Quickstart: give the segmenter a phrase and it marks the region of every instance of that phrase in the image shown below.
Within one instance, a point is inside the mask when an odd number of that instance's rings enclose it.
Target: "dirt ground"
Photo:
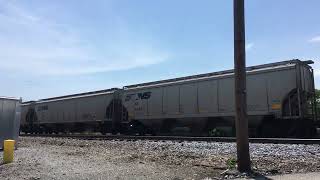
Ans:
[[[232,178],[232,175],[225,174],[221,175],[225,170],[235,168],[234,164],[236,148],[235,143],[178,142],[165,141],[161,142],[145,141],[113,141],[81,140],[62,138],[47,138],[21,137],[18,143],[18,150],[15,151],[15,161],[10,164],[4,164],[0,165],[0,179],[91,179],[203,179],[210,179]],[[251,144],[250,147],[252,166],[254,170],[264,175],[306,172],[320,172],[320,145],[283,145],[261,144]],[[2,160],[2,152],[0,157]]]

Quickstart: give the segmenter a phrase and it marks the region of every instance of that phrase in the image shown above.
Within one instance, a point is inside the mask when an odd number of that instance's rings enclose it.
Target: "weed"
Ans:
[[[228,168],[230,169],[234,169],[236,167],[237,161],[235,158],[229,158],[226,163],[227,163]]]

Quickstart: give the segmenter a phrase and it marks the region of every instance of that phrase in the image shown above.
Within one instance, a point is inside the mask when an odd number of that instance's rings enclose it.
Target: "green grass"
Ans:
[[[231,169],[232,169],[236,168],[237,162],[236,158],[229,158],[226,163],[228,168]]]

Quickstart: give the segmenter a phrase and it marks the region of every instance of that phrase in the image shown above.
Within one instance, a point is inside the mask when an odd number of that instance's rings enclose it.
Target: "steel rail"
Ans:
[[[200,137],[178,136],[138,136],[116,135],[100,135],[66,134],[22,134],[19,136],[24,137],[46,137],[69,138],[77,139],[96,140],[124,140],[133,141],[140,140],[163,141],[176,141],[180,142],[187,141],[210,142],[236,142],[236,138],[234,137]],[[320,146],[320,139],[305,139],[285,138],[249,138],[249,142],[252,143],[275,144],[319,144]]]

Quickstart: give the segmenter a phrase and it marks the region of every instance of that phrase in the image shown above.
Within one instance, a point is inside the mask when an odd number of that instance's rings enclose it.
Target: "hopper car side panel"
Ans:
[[[184,84],[179,87],[180,92],[179,93],[180,106],[179,107],[179,113],[187,115],[192,114],[196,114],[199,112],[198,103],[198,88],[197,83],[191,83],[189,84]]]
[[[180,112],[179,103],[180,105],[180,91],[179,86],[169,86],[164,88],[164,92],[163,97],[164,97],[163,114],[164,112],[165,116],[169,116],[169,117],[173,115],[173,116],[179,114]],[[154,99],[150,99],[151,102]],[[146,117],[140,117],[143,118],[148,118]]]
[[[77,131],[84,130],[88,128],[92,130],[97,131],[107,124],[111,125],[112,118],[107,119],[106,109],[110,104],[113,98],[113,93],[108,94],[87,96],[87,97],[72,98],[44,101],[40,102],[22,106],[23,117],[22,130],[27,131],[25,132],[33,131],[37,133],[42,132],[58,132],[68,130]],[[30,126],[26,127],[23,126]]]
[[[281,116],[281,105],[287,94],[292,90],[297,88],[296,79],[296,70],[294,69],[288,69],[290,70],[275,71],[275,72],[264,74],[267,78],[268,88],[268,95],[267,93],[269,104],[269,111],[274,113],[278,116]]]
[[[247,81],[247,95],[248,93],[247,100],[247,108],[248,112],[269,112],[268,105],[268,91],[267,74],[254,74],[256,75],[252,75],[248,76]]]
[[[29,108],[28,107],[30,106],[22,105],[21,106],[21,117],[20,124],[22,125],[26,124],[26,118],[25,118],[27,114]]]
[[[125,90],[122,99],[126,108],[129,112],[129,116],[133,119],[168,118],[174,118],[184,116],[193,116],[197,117],[204,116],[231,116],[234,112],[234,80],[232,76],[228,76],[219,79],[215,78],[190,82],[185,82],[173,84],[168,86],[164,86],[145,88],[130,90]],[[294,68],[278,71],[262,73],[249,74],[247,78],[248,103],[248,114],[256,115],[257,114],[274,114],[279,113],[281,109],[275,107],[275,104],[281,104],[283,97],[295,87],[295,72]],[[137,96],[140,94],[147,93],[148,91],[152,95],[147,99],[142,99]],[[127,96],[132,96],[129,101]]]
[[[149,100],[148,98],[148,116],[153,117],[161,116],[162,115],[164,111],[163,110],[163,88],[154,88],[149,91],[152,92],[152,99],[154,100]]]
[[[221,121],[230,126],[234,126],[234,82],[233,73],[221,76],[204,78],[187,81],[183,81],[166,84],[152,85],[144,87],[130,88],[124,90],[122,99],[126,108],[129,113],[129,120],[134,121],[138,121],[152,129],[162,129],[158,127],[154,128],[154,124],[162,126],[169,121],[173,122],[178,126],[187,126],[191,132],[193,127],[200,128],[194,124],[200,125],[204,128],[214,121],[219,124]],[[247,81],[247,103],[249,119],[249,126],[256,129],[261,126],[272,117],[272,119],[279,122],[283,115],[282,108],[287,96],[298,88],[297,78],[298,76],[297,71],[298,65],[290,65],[282,67],[257,71],[248,72]],[[144,93],[150,93],[150,97],[146,99],[141,98]],[[128,100],[128,95],[135,97]],[[288,121],[280,121],[284,124]],[[290,114],[293,116],[300,114]]]
[[[234,78],[228,77],[229,78],[219,79],[218,82],[218,93],[219,91],[218,98],[218,105],[219,107],[218,112],[221,113],[222,117],[225,114],[229,114],[233,112],[234,112]],[[209,89],[208,89],[209,91],[211,90]]]
[[[213,113],[218,113],[219,106],[218,99],[218,81],[216,80],[212,81],[206,81],[198,82],[198,109],[200,114]]]

